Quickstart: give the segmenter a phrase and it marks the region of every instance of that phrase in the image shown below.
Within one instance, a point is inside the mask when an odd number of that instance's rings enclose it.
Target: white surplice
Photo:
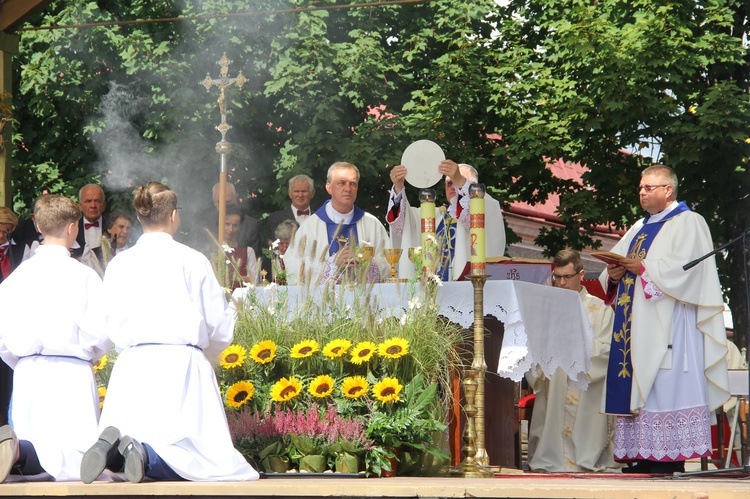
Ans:
[[[334,261],[334,256],[329,254],[330,243],[326,223],[315,213],[305,220],[297,230],[284,256],[284,261],[288,285],[305,284],[317,284],[325,281],[330,278],[336,278],[340,272]],[[384,249],[390,247],[390,240],[382,223],[374,216],[365,212],[361,219],[356,222],[358,244],[367,244],[375,248],[368,275],[369,279],[377,281],[387,278],[390,266],[384,258]],[[328,216],[335,222],[349,223],[351,216],[337,221],[337,217],[347,217],[332,210],[329,200],[322,209],[327,209]]]
[[[595,334],[591,350],[591,368],[588,372],[589,382],[588,388],[584,391],[560,369],[550,378],[538,376],[535,368],[526,375],[529,384],[536,394],[528,442],[529,465],[532,470],[543,470],[549,472],[568,472],[601,471],[614,466],[613,445],[615,417],[600,413],[601,402],[607,368],[614,317],[613,310],[600,299],[589,294],[583,287],[579,295]]]
[[[706,455],[711,451],[710,430],[710,413],[729,399],[726,356],[727,342],[723,316],[724,305],[714,256],[685,271],[682,266],[714,250],[709,228],[702,216],[687,210],[667,220],[654,239],[643,261],[644,273],[636,279],[632,306],[631,353],[633,381],[630,408],[633,416],[618,417],[615,441],[615,457],[621,460],[646,459],[658,461],[673,461]],[[611,251],[626,256],[631,242],[643,224],[643,219],[635,224]],[[650,217],[649,223],[656,223],[678,206],[676,202],[661,213]],[[608,277],[605,269],[600,279],[606,290]]]
[[[72,258],[67,248],[57,245],[41,245],[33,257],[22,263],[0,286],[0,303],[6,312],[0,336],[0,357],[14,369],[12,419],[18,439],[32,442],[43,469],[57,481],[80,480],[80,466],[83,453],[96,441],[99,404],[92,364],[112,347],[106,335],[101,279],[94,271]]]
[[[399,248],[403,250],[398,266],[399,278],[408,278],[414,275],[415,267],[408,257],[409,248],[422,246],[421,215],[420,207],[411,207],[403,191],[396,196],[393,189],[389,200],[388,213],[395,205],[400,204],[399,213],[395,220],[389,223],[391,240],[394,248]],[[460,204],[461,213],[457,220],[455,239],[455,252],[451,263],[450,280],[455,280],[459,278],[471,256],[470,251],[470,229],[469,188],[472,184],[467,180],[463,187],[457,190],[457,195],[450,200],[450,205],[446,213],[441,210],[436,210],[435,228],[439,227],[443,218],[448,214],[455,219]],[[485,255],[489,257],[504,256],[506,242],[504,221],[500,205],[491,195],[485,194]]]
[[[108,303],[108,329],[111,338],[120,352],[111,376],[99,427],[115,426],[122,432],[148,444],[180,477],[195,481],[255,480],[260,476],[233,446],[219,389],[211,362],[218,360],[218,354],[232,342],[235,317],[225,298],[225,292],[218,282],[208,260],[200,253],[173,240],[169,233],[144,233],[132,248],[113,259],[107,267],[104,280],[105,292]]]

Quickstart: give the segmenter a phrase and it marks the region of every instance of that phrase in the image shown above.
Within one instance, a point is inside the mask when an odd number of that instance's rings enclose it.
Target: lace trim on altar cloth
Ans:
[[[614,454],[616,460],[623,461],[642,459],[657,461],[672,461],[690,459],[711,455],[712,446],[711,442],[710,413],[707,406],[703,406],[672,411],[656,413],[642,410],[638,416],[623,416],[617,417]]]

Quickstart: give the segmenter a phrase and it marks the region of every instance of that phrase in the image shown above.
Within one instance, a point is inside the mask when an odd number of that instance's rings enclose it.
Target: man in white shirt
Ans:
[[[439,164],[439,172],[445,176],[445,197],[450,206],[446,209],[442,208],[436,212],[436,239],[441,242],[443,255],[441,261],[448,263],[439,267],[437,272],[443,280],[457,280],[470,260],[470,232],[469,187],[478,181],[476,169],[467,164],[458,164],[451,160],[445,160]],[[390,227],[390,233],[393,247],[404,249],[399,264],[399,276],[404,279],[414,275],[414,265],[409,261],[408,254],[409,248],[421,246],[421,220],[420,207],[410,207],[404,191],[404,186],[407,170],[404,165],[398,165],[391,170],[390,175],[393,185],[391,191],[386,219]],[[505,230],[500,204],[491,195],[485,194],[485,253],[488,257],[505,255]]]
[[[595,334],[591,349],[591,368],[587,373],[589,382],[587,390],[583,390],[560,369],[548,379],[535,369],[527,373],[526,378],[536,395],[531,423],[529,429],[529,465],[532,470],[541,470],[549,472],[571,472],[602,471],[615,466],[613,451],[614,425],[615,417],[600,413],[603,388],[609,354],[614,316],[613,310],[600,299],[588,293],[582,282],[585,273],[579,252],[567,249],[558,252],[554,259],[555,267],[552,277],[555,286],[578,293]]]
[[[78,204],[83,214],[78,224],[79,229],[77,238],[74,242],[72,250],[72,256],[86,264],[95,268],[97,264],[102,268],[102,236],[106,222],[102,216],[106,207],[105,193],[101,187],[95,184],[88,184],[79,189],[79,199]]]
[[[327,176],[326,189],[331,198],[302,224],[296,232],[284,259],[288,284],[318,284],[333,278],[338,283],[347,269],[356,268],[362,257],[354,252],[361,246],[368,245],[374,247],[374,255],[367,271],[366,280],[371,281],[379,281],[387,272],[389,265],[385,259],[383,250],[390,245],[385,229],[378,219],[355,205],[360,177],[359,171],[354,164],[338,161],[329,167]]]
[[[288,185],[288,195],[291,202],[290,206],[282,210],[271,213],[268,217],[266,223],[266,240],[273,241],[272,237],[279,224],[285,220],[291,220],[296,221],[299,226],[313,213],[311,206],[311,202],[315,194],[314,182],[308,175],[300,174],[290,178]]]
[[[615,459],[636,464],[622,470],[627,473],[671,473],[684,471],[684,460],[711,455],[710,412],[725,403],[729,397],[726,355],[727,341],[723,317],[724,304],[715,260],[712,256],[686,271],[684,265],[712,251],[714,247],[706,221],[683,202],[677,202],[678,179],[674,171],[665,165],[654,165],[643,170],[638,189],[641,207],[649,214],[634,225],[611,251],[625,257],[615,264],[610,264],[600,277],[609,301],[616,305],[615,319],[605,391],[604,412],[618,416],[615,439]]]

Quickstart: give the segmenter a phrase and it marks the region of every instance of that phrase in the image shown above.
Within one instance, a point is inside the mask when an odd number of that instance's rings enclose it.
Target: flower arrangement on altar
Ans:
[[[291,304],[287,288],[271,285],[245,288],[245,298],[235,300],[238,316],[234,343],[221,353],[217,372],[235,445],[252,462],[265,472],[294,471],[321,472],[328,471],[361,472],[378,476],[392,472],[397,464],[400,474],[434,474],[449,462],[446,439],[447,408],[451,405],[450,378],[460,367],[464,330],[439,316],[435,300],[439,280],[423,280],[403,285],[410,298],[401,316],[386,316],[372,297],[372,283],[343,286],[326,285],[310,291],[308,298]]]

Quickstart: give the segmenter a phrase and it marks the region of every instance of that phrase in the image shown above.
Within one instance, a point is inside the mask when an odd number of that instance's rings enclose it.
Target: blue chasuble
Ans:
[[[365,211],[354,205],[354,210],[353,217],[350,223],[346,224],[333,222],[328,216],[326,212],[326,206],[331,202],[328,200],[314,213],[326,224],[329,246],[329,256],[336,254],[340,249],[348,243],[354,247],[359,244],[357,232],[356,223],[364,216]]]
[[[640,277],[630,271],[626,271],[619,283],[617,293],[614,325],[606,381],[606,392],[605,413],[609,414],[631,416],[630,405],[632,388],[633,370],[631,359],[631,333],[632,311],[636,279]],[[628,252],[627,257],[644,259],[650,247],[666,220],[690,209],[681,201],[675,209],[658,222],[648,224],[649,214],[644,219],[644,224],[631,242]]]

